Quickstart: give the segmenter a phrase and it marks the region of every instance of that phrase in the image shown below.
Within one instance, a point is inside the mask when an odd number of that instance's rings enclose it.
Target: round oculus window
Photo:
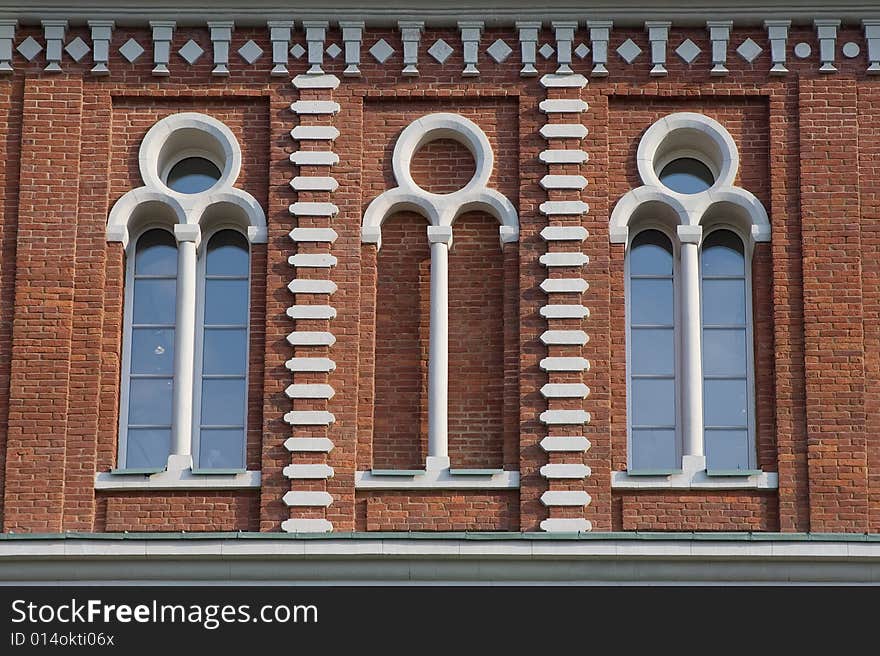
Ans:
[[[168,174],[166,183],[169,188],[180,193],[189,194],[195,194],[205,191],[215,185],[221,176],[221,172],[214,163],[204,158],[198,157],[189,157],[181,160],[172,166]]]
[[[678,158],[668,163],[661,171],[659,177],[661,182],[673,191],[684,194],[696,194],[707,190],[715,183],[715,179],[710,169],[702,162],[693,158]]]

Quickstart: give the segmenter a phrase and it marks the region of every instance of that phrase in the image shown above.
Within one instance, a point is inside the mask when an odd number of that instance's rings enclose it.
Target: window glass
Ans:
[[[180,193],[191,194],[199,193],[212,187],[221,178],[221,173],[217,166],[205,158],[197,157],[190,157],[178,161],[169,171],[166,183],[169,188]]]
[[[704,436],[708,469],[725,470],[750,469],[750,431],[749,364],[746,266],[743,243],[735,233],[727,230],[717,230],[708,235],[704,241],[701,256],[702,291]]]
[[[203,315],[201,331],[201,380],[197,383],[200,397],[198,426],[199,438],[199,469],[244,468],[244,454],[246,433],[248,328],[249,306],[249,250],[247,241],[241,233],[233,230],[220,230],[212,236],[207,244],[203,293]]]
[[[714,176],[708,167],[697,159],[684,157],[676,159],[666,165],[660,173],[659,178],[662,183],[674,191],[685,194],[695,194],[706,190],[714,184]]]
[[[670,470],[678,467],[676,382],[673,253],[671,240],[658,230],[645,230],[634,237],[628,256],[629,274],[629,326],[630,372],[629,399],[631,447],[629,469],[634,470]]]

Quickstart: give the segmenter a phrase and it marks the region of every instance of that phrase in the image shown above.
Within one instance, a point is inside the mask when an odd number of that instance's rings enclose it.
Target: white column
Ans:
[[[704,454],[703,445],[703,423],[701,345],[700,281],[699,260],[699,245],[703,229],[699,226],[678,226],[678,234],[681,245],[681,322],[682,366],[681,370],[682,382],[682,422],[684,469],[703,468],[703,464],[695,463],[693,457],[702,458]],[[697,467],[688,467],[688,459]]]
[[[173,424],[171,450],[168,462],[168,471],[192,468],[191,446],[194,363],[196,286],[197,270],[197,250],[200,239],[200,226],[177,224],[173,229],[178,243],[178,258],[174,370],[174,381],[172,415]]]
[[[430,297],[429,366],[428,395],[428,455],[426,461],[426,470],[447,469],[450,464],[448,453],[448,255],[452,240],[452,228],[448,226],[429,226],[427,230],[431,252]]]

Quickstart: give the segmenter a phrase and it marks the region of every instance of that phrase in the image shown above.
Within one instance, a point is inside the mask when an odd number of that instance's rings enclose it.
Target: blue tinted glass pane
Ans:
[[[704,403],[705,423],[706,427],[732,426],[730,427],[748,427],[747,403],[747,383],[746,379],[724,380],[716,380],[706,379],[704,383]]]
[[[632,279],[630,287],[631,297],[630,301],[631,321],[633,325],[648,324],[658,324],[671,325],[673,321],[673,281],[669,279],[654,280],[650,279]]]
[[[672,328],[654,329],[635,329],[631,329],[631,370],[633,374],[673,375],[674,371],[674,333]]]
[[[725,230],[719,230],[713,232],[705,239],[702,252],[702,271],[704,276],[726,275],[741,276],[745,275],[745,264],[742,241],[732,232]]]
[[[706,329],[703,333],[704,374],[708,376],[722,375],[726,376],[747,375],[746,334],[745,329]]]
[[[128,423],[132,425],[170,425],[172,413],[172,379],[131,379],[130,384],[129,410]]]
[[[174,324],[176,304],[176,279],[137,279],[134,283],[134,295],[133,324]]]
[[[126,452],[126,460],[125,467],[130,468],[165,467],[170,450],[171,429],[129,429],[127,433]]]
[[[218,380],[207,379],[202,382],[201,426],[223,425],[232,426],[243,426],[245,422],[245,395],[246,387],[244,379]]]
[[[146,232],[138,239],[135,260],[135,273],[139,275],[165,275],[176,276],[177,268],[177,248],[174,236],[166,230],[154,229]]]
[[[631,384],[632,398],[632,417],[634,426],[675,426],[675,404],[674,381],[667,379],[632,379]]]
[[[244,468],[244,446],[245,440],[244,429],[209,429],[201,428],[199,438],[199,469],[219,469]]]
[[[679,158],[666,165],[661,172],[659,177],[662,183],[674,191],[685,194],[692,194],[704,191],[714,184],[714,176],[707,166],[698,160],[691,158]]]
[[[132,332],[131,347],[131,374],[173,374],[173,361],[174,329],[134,328]]]
[[[703,293],[703,322],[707,325],[745,325],[746,321],[745,284],[744,280],[704,280],[702,289]]]
[[[211,325],[224,324],[243,325],[247,323],[248,311],[248,300],[249,284],[247,280],[236,280],[206,279],[205,284],[205,324]]]
[[[228,375],[245,374],[247,363],[247,334],[246,329],[213,329],[207,328],[204,334],[203,357],[203,373],[209,375],[224,374]]]
[[[168,187],[180,193],[192,194],[204,191],[213,186],[222,177],[219,169],[211,162],[203,158],[193,157],[184,159],[173,166],[169,172],[167,180]]]
[[[633,240],[629,256],[630,274],[635,275],[672,275],[673,261],[671,242],[665,235],[656,230],[646,230],[638,234]]]
[[[668,430],[632,429],[632,451],[628,468],[632,470],[671,470],[680,468],[676,458],[675,430]]]
[[[748,432],[744,430],[740,431],[732,430],[705,430],[705,437],[707,465],[708,470],[740,470],[749,468],[749,454],[750,450]]]
[[[209,241],[207,253],[207,275],[222,275],[249,276],[249,258],[248,243],[241,233],[231,230],[224,230],[215,234]]]

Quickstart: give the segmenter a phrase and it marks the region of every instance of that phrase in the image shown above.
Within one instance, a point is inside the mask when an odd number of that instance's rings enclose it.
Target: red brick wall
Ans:
[[[593,416],[584,432],[593,448],[578,459],[593,469],[585,484],[553,483],[553,489],[586,488],[593,502],[557,515],[588,518],[596,530],[877,531],[880,526],[880,448],[868,437],[877,432],[880,403],[878,224],[878,81],[865,77],[865,58],[837,59],[837,74],[819,76],[816,61],[788,58],[789,76],[769,78],[769,45],[761,28],[734,31],[724,79],[708,76],[706,30],[674,28],[670,35],[666,79],[650,78],[649,44],[643,29],[614,30],[609,46],[611,75],[578,92],[590,108],[579,117],[590,133],[582,142],[549,144],[586,150],[591,160],[570,170],[590,180],[581,197],[591,208],[578,222],[590,231],[586,243],[561,246],[590,256],[583,273],[591,289],[566,301],[589,306],[590,318],[565,327],[588,331],[590,370],[570,378],[591,388],[583,407]],[[271,46],[265,29],[235,29],[230,78],[213,78],[208,30],[180,28],[172,44],[171,78],[153,78],[150,50],[130,65],[115,54],[130,36],[149,44],[148,30],[123,27],[114,31],[110,77],[91,77],[89,56],[77,65],[65,55],[63,75],[44,74],[42,55],[29,64],[16,54],[15,74],[0,80],[0,368],[0,509],[4,531],[119,530],[276,530],[291,513],[280,500],[291,484],[281,473],[292,457],[282,446],[287,437],[319,434],[311,429],[291,429],[281,418],[295,405],[282,393],[292,379],[283,362],[297,353],[286,344],[292,253],[328,251],[327,245],[293,245],[287,234],[297,224],[286,209],[291,202],[326,199],[291,191],[289,154],[297,149],[326,149],[328,144],[291,141],[292,100],[322,97],[318,91],[295,92],[287,78],[269,78]],[[332,330],[338,341],[323,354],[336,360],[337,371],[297,382],[328,382],[334,387],[331,465],[336,475],[325,484],[335,499],[326,515],[336,530],[535,530],[548,513],[538,499],[549,486],[538,470],[549,458],[537,445],[548,431],[537,419],[547,405],[538,391],[548,379],[537,363],[553,351],[538,341],[547,324],[537,313],[548,297],[538,287],[549,272],[537,262],[547,247],[538,233],[547,224],[537,205],[557,197],[537,185],[548,169],[537,157],[548,144],[537,132],[548,118],[537,109],[541,99],[570,96],[519,76],[519,49],[502,65],[481,54],[479,78],[461,78],[461,48],[442,66],[422,52],[439,37],[457,46],[455,31],[429,29],[423,34],[418,79],[400,77],[402,44],[397,30],[370,30],[365,35],[360,79],[343,78],[341,58],[324,65],[344,80],[331,96],[343,107],[337,116],[309,118],[309,124],[334,124],[342,133],[332,145],[341,162],[331,170],[341,185],[331,198],[341,211],[331,222],[340,237],[329,249],[340,261],[329,274],[340,288],[330,301],[339,314],[332,322],[302,322],[298,329]],[[739,184],[756,194],[772,216],[772,242],[758,246],[753,259],[758,461],[763,470],[779,472],[779,491],[612,492],[609,474],[626,467],[623,247],[608,244],[607,221],[618,197],[639,183],[633,158],[639,137],[655,119],[672,111],[700,111],[722,122],[741,148]],[[103,231],[112,202],[138,184],[137,144],[155,120],[177,111],[202,111],[223,120],[240,140],[244,159],[238,186],[254,195],[266,210],[270,240],[253,248],[247,467],[262,470],[263,489],[252,492],[94,492],[94,473],[116,466],[124,257],[120,244],[106,242]],[[390,163],[395,138],[414,118],[435,111],[455,111],[481,125],[494,149],[496,162],[491,184],[515,203],[520,215],[521,241],[499,248],[495,219],[476,213],[458,217],[450,261],[450,452],[455,466],[519,469],[520,492],[354,492],[356,470],[420,466],[425,452],[428,255],[424,219],[402,214],[385,222],[382,249],[360,243],[360,221],[367,203],[394,184]],[[426,189],[444,194],[463,185],[473,174],[473,157],[458,143],[444,140],[423,148],[413,160],[414,179]],[[745,63],[733,50],[748,35],[765,48],[753,64]],[[268,54],[248,67],[233,53],[250,38]],[[613,51],[631,37],[645,53],[630,67]],[[192,67],[175,53],[192,37],[207,53]],[[689,67],[672,52],[687,37],[704,53]],[[397,51],[383,66],[365,52],[381,37]],[[482,48],[499,38],[517,43],[513,29],[491,29],[482,34]],[[819,51],[813,28],[793,28],[788,43],[806,41]],[[837,42],[864,41],[859,29],[843,28]],[[30,34],[42,42],[42,30],[21,26],[15,45]],[[66,37],[90,39],[86,29],[73,27]],[[541,73],[554,71],[556,62],[539,59]],[[306,62],[290,60],[291,72],[304,72]],[[340,42],[339,31],[329,30],[326,43]],[[573,64],[585,73],[590,60]]]

